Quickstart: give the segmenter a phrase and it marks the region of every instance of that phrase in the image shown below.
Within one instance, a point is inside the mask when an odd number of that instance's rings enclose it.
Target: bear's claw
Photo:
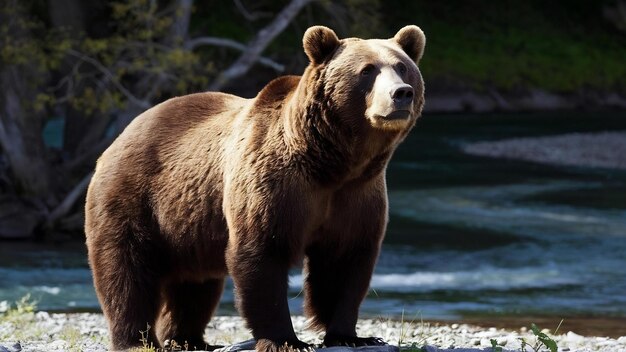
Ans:
[[[315,350],[313,345],[305,343],[301,341],[296,341],[298,342],[292,343],[285,342],[283,346],[284,346],[286,350],[294,352],[314,352]]]
[[[374,337],[360,337],[352,336],[334,335],[327,335],[324,339],[323,345],[326,347],[339,346],[351,347],[374,346],[382,346],[387,344],[382,338]]]

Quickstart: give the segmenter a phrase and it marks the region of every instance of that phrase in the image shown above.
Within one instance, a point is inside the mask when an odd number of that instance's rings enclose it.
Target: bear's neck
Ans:
[[[392,148],[387,148],[367,150],[358,146],[363,144],[363,135],[357,131],[349,130],[332,123],[340,118],[329,104],[324,96],[324,85],[319,82],[324,80],[309,79],[306,71],[293,94],[286,97],[281,116],[283,122],[285,143],[292,160],[300,166],[300,170],[304,170],[309,178],[322,185],[338,185],[357,180],[366,180],[375,177],[383,172],[391,155]]]

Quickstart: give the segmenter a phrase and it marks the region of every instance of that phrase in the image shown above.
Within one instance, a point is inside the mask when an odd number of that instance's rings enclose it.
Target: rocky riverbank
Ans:
[[[626,132],[582,133],[567,134],[554,136],[518,138],[495,141],[473,143],[463,146],[463,151],[470,154],[498,158],[509,158],[541,163],[584,167],[607,168],[626,169]]]
[[[38,312],[1,317],[0,322],[0,352],[53,351],[106,351],[108,340],[108,334],[104,317],[100,314],[83,313],[75,314],[53,314],[45,312]],[[522,347],[521,339],[525,339],[530,346],[534,346],[537,340],[530,330],[522,329],[515,331],[492,328],[484,328],[463,324],[433,324],[425,322],[406,323],[384,319],[368,319],[359,321],[358,328],[359,335],[380,336],[393,345],[409,348],[413,351],[423,350],[428,352],[439,351],[491,351],[492,339],[506,351],[520,351]],[[559,351],[597,351],[626,352],[626,336],[614,339],[605,337],[584,337],[571,332],[560,332],[552,338],[558,343]],[[208,343],[226,345],[250,339],[251,336],[240,317],[222,317],[215,317],[206,329],[205,336]],[[304,341],[317,344],[322,340],[320,335],[307,330],[305,317],[293,317],[294,326],[299,337]],[[526,351],[533,350],[527,346]]]

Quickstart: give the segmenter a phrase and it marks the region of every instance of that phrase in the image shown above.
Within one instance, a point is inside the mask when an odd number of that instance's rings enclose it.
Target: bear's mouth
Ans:
[[[386,120],[394,120],[407,119],[410,115],[410,111],[408,110],[397,110],[390,113],[385,116],[379,116],[382,118]]]

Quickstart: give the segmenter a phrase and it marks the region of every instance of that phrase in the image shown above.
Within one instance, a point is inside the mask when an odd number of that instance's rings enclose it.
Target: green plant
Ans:
[[[36,300],[31,300],[30,294],[27,294],[15,302],[15,308],[10,308],[5,312],[5,316],[9,316],[14,315],[14,316],[32,313],[36,310],[37,302]]]
[[[148,335],[151,328],[150,324],[146,324],[147,326],[146,330],[142,331],[141,329],[139,332],[141,336],[142,337],[138,340],[142,343],[142,346],[140,347],[131,348],[130,351],[135,352],[157,352],[158,350],[154,345],[153,343],[148,341]]]
[[[495,352],[502,352],[502,347],[500,346],[499,345],[497,340],[495,339],[490,339],[490,340],[492,347],[492,351]]]
[[[0,313],[0,325],[5,325],[9,327],[6,329],[0,329],[0,340],[15,339],[20,340],[33,335],[38,335],[41,333],[41,329],[34,324],[34,314],[37,305],[37,301],[31,299],[30,294],[27,294],[13,304],[4,303],[2,304],[4,312]]]
[[[550,352],[558,352],[558,345],[555,340],[541,330],[536,324],[532,323],[531,326],[531,330],[536,339],[535,344],[531,345],[526,339],[520,337],[521,344],[521,348],[522,352],[525,352],[527,347],[530,347],[534,352],[538,351],[544,346],[550,350]],[[560,327],[563,322],[563,318],[558,325],[554,332],[556,334]]]
[[[427,340],[423,335],[423,328],[418,339],[420,340],[416,341],[408,342],[408,337],[409,331],[414,330],[415,324],[415,318],[409,322],[405,324],[405,318],[404,311],[402,311],[401,319],[400,324],[400,329],[398,339],[398,345],[399,349],[403,352],[419,352],[425,350],[423,346]],[[424,328],[424,322],[420,317],[420,326]]]
[[[65,326],[59,334],[59,338],[66,341],[68,351],[75,352],[79,352],[82,350],[80,345],[81,337],[81,332],[77,328],[69,326]]]
[[[35,311],[37,302],[31,299],[30,294],[26,294],[28,295],[23,296],[20,300],[16,301],[14,305],[10,304],[5,301],[2,302],[3,312],[0,312],[0,323],[10,323],[16,325],[20,325],[26,321],[31,319],[34,311]]]
[[[542,344],[545,346],[552,352],[556,352],[558,351],[558,347],[556,342],[549,336],[545,333],[541,332],[535,323],[531,324],[531,329],[533,333],[536,337],[537,338],[537,342],[535,350],[541,346],[538,344]]]
[[[405,352],[425,352],[426,350],[424,346],[420,347],[418,343],[414,342],[413,343],[406,345],[400,348],[400,351]]]

